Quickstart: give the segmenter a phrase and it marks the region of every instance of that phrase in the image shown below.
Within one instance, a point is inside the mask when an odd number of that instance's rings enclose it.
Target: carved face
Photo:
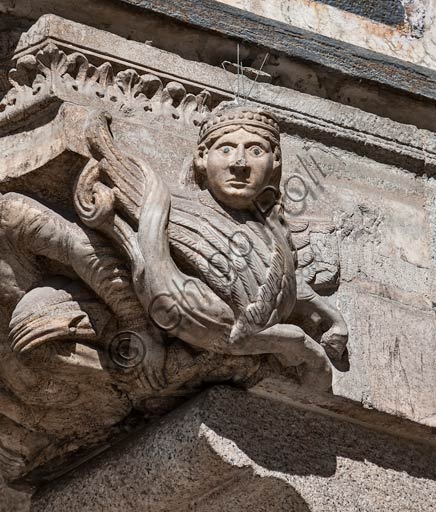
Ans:
[[[270,142],[260,135],[241,128],[218,138],[211,147],[203,155],[207,189],[223,204],[234,209],[252,209],[256,198],[266,187],[270,185],[276,177],[276,172],[280,164],[274,154]]]

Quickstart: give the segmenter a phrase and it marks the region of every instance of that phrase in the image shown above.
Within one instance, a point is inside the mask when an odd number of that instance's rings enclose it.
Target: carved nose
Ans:
[[[237,148],[237,152],[235,156],[235,160],[233,164],[233,168],[236,170],[243,170],[247,167],[247,162],[245,156],[245,149],[244,147],[241,143]]]
[[[234,166],[237,169],[244,169],[247,165],[246,159],[243,157],[241,158],[239,158],[235,161]]]

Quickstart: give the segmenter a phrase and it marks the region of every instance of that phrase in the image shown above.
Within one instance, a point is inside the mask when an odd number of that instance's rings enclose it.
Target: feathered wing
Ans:
[[[298,262],[298,271],[306,283],[310,285],[316,291],[328,288],[336,287],[339,273],[339,258],[335,224],[324,220],[306,218],[288,219],[288,240],[290,247],[296,251]]]
[[[103,112],[95,112],[90,115],[85,128],[85,133],[91,158],[85,168],[80,174],[76,182],[74,193],[75,208],[84,224],[103,233],[112,239],[119,248],[124,251],[138,272],[144,265],[143,258],[138,246],[136,235],[145,191],[149,174],[147,165],[139,159],[130,157],[116,145],[109,126],[110,116]]]
[[[184,301],[181,292],[194,280],[182,273],[171,257],[168,236],[168,219],[171,208],[171,196],[168,188],[159,174],[155,172],[139,156],[131,157],[115,142],[110,129],[110,117],[103,113],[97,113],[90,116],[86,130],[88,145],[92,157],[77,181],[75,191],[75,207],[82,221],[87,225],[106,234],[127,256],[132,272],[132,281],[138,298],[143,308],[144,316],[149,317],[158,297],[175,297],[180,310],[183,310],[183,321],[176,327],[181,329],[192,324],[207,332],[209,323],[215,321],[194,308],[183,309]],[[203,283],[195,283],[199,286],[190,293],[195,296],[193,302],[203,304],[206,296],[212,293]],[[220,312],[224,307],[219,301],[215,301]],[[171,330],[173,336],[178,333]]]
[[[94,113],[88,120],[85,130],[89,149],[94,161],[97,165],[99,181],[113,192],[115,203],[114,207],[128,217],[134,225],[138,222],[140,211],[147,182],[147,165],[138,159],[130,158],[116,146],[109,126],[110,116],[105,113]]]
[[[238,319],[232,331],[231,335],[232,339],[236,339],[241,336],[248,334],[254,333],[264,327],[277,322],[278,317],[277,312],[277,307],[278,297],[284,292],[284,276],[285,258],[283,249],[277,241],[273,241],[272,253],[270,266],[267,272],[265,281],[259,288],[256,298],[249,303],[242,314]],[[271,298],[275,298],[269,309],[266,305],[271,302]]]
[[[169,226],[170,242],[177,261],[187,268],[187,271],[197,276],[204,282],[223,300],[233,308],[235,320],[230,337],[231,341],[259,331],[277,322],[283,314],[282,308],[289,309],[288,295],[293,295],[292,277],[294,270],[292,259],[287,253],[284,230],[277,225],[278,232],[274,234],[268,223],[264,226],[251,222],[240,222],[232,217],[216,204],[200,193],[195,199],[178,196],[174,198]]]

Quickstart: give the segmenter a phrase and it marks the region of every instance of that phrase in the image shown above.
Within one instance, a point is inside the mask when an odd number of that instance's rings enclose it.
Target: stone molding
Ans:
[[[266,18],[214,0],[186,0],[182,3],[174,2],[170,0],[117,0],[121,3],[133,6],[139,11],[159,14],[174,20],[239,40],[255,44],[287,56],[320,65],[351,78],[374,82],[405,93],[432,100],[436,99],[435,92],[436,75],[435,71],[347,43],[333,39],[278,21]]]
[[[107,62],[97,67],[91,64],[85,55],[75,52],[68,55],[51,42],[34,54],[27,54],[17,60],[16,67],[9,72],[9,81],[12,87],[0,103],[0,124],[9,123],[22,111],[37,105],[43,105],[57,98],[80,96],[82,102],[90,104],[101,101],[112,105],[121,114],[128,114],[132,112],[152,112],[156,115],[161,115],[190,124],[198,125],[204,112],[208,112],[207,103],[211,94],[204,90],[197,95],[188,94],[183,85],[177,82],[169,82],[164,86],[160,78],[152,74],[139,75],[135,69],[127,69],[115,73],[112,64]]]
[[[10,89],[3,101],[3,110],[0,114],[0,128],[54,100],[69,101],[89,106],[112,105],[111,111],[124,116],[144,119],[143,114],[151,111],[182,119],[193,124],[198,123],[201,112],[233,97],[232,83],[234,75],[217,67],[189,61],[147,45],[126,40],[121,37],[65,20],[52,15],[44,16],[22,37],[13,60],[15,68],[10,71],[9,80]],[[259,83],[253,90],[249,101],[269,107],[281,119],[282,131],[353,151],[358,154],[388,164],[400,166],[418,174],[432,174],[436,169],[436,138],[432,132],[403,124],[347,106],[288,89]],[[34,71],[47,65],[51,68],[47,76]],[[103,45],[114,49],[109,57],[103,50]],[[29,83],[28,66],[34,69],[33,79]],[[252,86],[252,80],[245,79],[245,88]],[[75,70],[72,77],[69,73],[71,65]],[[131,56],[129,62],[122,57],[127,54]],[[51,72],[57,77],[53,83]],[[72,41],[81,41],[80,47]]]
[[[221,387],[210,390],[171,414],[162,422],[107,452],[37,493],[32,500],[32,512],[49,512],[57,510],[95,512],[102,509],[110,511],[126,510],[181,511],[255,510],[261,512],[320,512],[376,510],[387,512],[406,510],[413,512],[432,510],[435,493],[433,458],[435,447],[402,439],[391,433],[372,428],[370,410],[367,424],[349,423],[345,417],[333,417],[322,409],[308,410],[290,387],[278,400],[272,383],[270,390],[262,396]],[[345,404],[337,402],[336,407],[340,410]],[[353,409],[353,403],[344,406]]]
[[[179,2],[168,0],[95,0],[91,4],[83,0],[76,0],[73,9],[63,0],[46,0],[42,2],[33,2],[29,0],[22,0],[18,2],[2,2],[6,5],[0,7],[2,13],[34,20],[45,13],[54,13],[84,23],[91,18],[93,26],[130,36],[134,39],[141,40],[141,27],[151,20],[194,33],[200,31],[236,41],[243,41],[253,46],[267,48],[290,59],[311,64],[351,80],[382,85],[388,89],[423,99],[435,100],[435,71],[347,43],[317,34],[313,32],[251,13],[214,0],[186,0]],[[123,28],[112,23],[113,19],[122,19]]]

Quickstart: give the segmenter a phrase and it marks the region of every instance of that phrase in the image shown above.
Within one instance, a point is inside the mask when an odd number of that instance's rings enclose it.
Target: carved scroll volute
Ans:
[[[92,158],[82,172],[76,184],[75,191],[75,204],[76,210],[83,222],[88,226],[95,229],[104,229],[105,225],[113,225],[114,217],[115,194],[114,190],[104,185],[101,181],[99,163]]]
[[[130,260],[141,267],[142,257],[137,247],[136,236],[136,230],[141,202],[144,191],[145,180],[141,167],[126,157],[115,146],[109,128],[111,116],[106,113],[92,112],[85,127],[85,133],[92,158],[77,179],[74,192],[74,201],[76,210],[81,219],[87,226],[98,229],[115,241],[118,247],[125,251]]]

